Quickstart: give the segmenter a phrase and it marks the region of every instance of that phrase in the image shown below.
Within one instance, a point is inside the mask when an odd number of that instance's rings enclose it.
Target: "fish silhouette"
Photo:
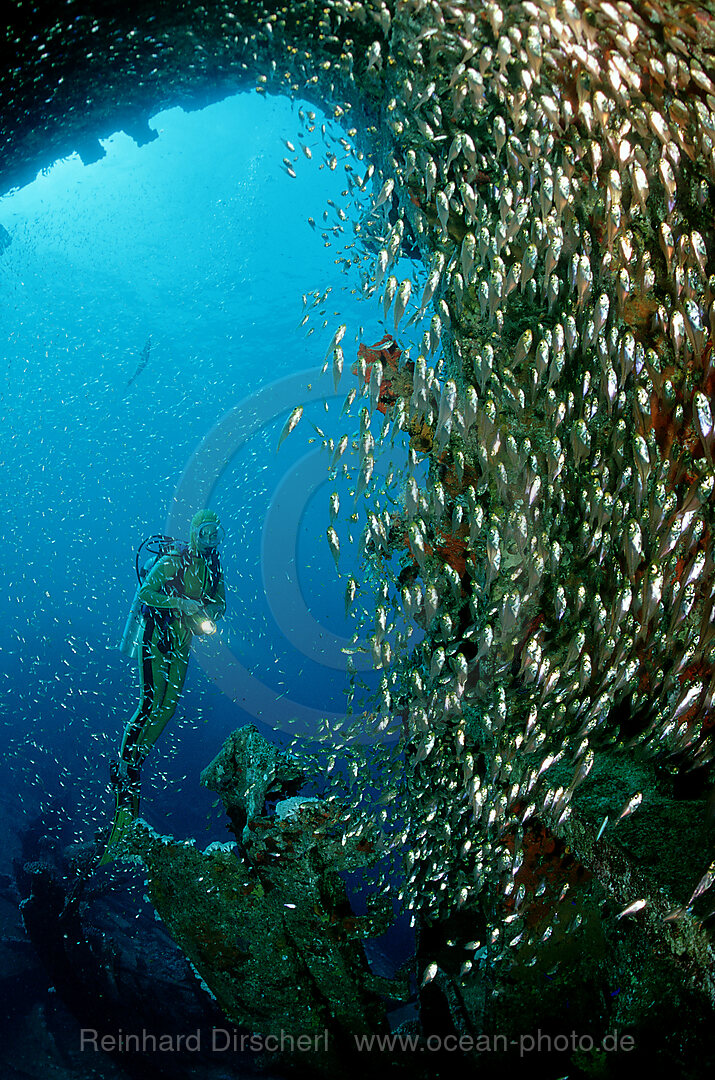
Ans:
[[[138,365],[134,374],[127,383],[127,390],[146,367],[149,360],[151,348],[151,338],[148,337],[142,351]]]

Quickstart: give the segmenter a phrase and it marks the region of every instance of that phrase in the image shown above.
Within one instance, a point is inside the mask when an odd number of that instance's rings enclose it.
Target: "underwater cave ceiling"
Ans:
[[[407,480],[401,521],[374,514],[364,544],[379,572],[381,553],[406,550],[399,597],[402,613],[427,633],[417,666],[408,641],[387,648],[385,619],[376,623],[372,654],[385,672],[375,722],[403,737],[378,760],[398,808],[381,816],[389,848],[405,881],[401,898],[423,928],[419,949],[424,979],[464,984],[488,962],[514,961],[523,972],[601,911],[605,937],[625,968],[634,957],[664,995],[668,978],[715,1001],[707,897],[715,875],[705,801],[711,786],[715,637],[712,550],[715,426],[713,187],[715,180],[715,21],[711,5],[605,2],[333,2],[318,4],[14,4],[9,11],[0,86],[2,188],[28,181],[39,168],[76,149],[86,161],[100,154],[97,139],[121,127],[140,141],[151,137],[146,118],[167,106],[197,107],[244,87],[293,94],[338,110],[375,157],[376,209],[392,207],[388,238],[375,260],[375,281],[385,289],[385,308],[406,304],[410,292],[390,272],[404,238],[413,237],[430,272],[421,307],[435,310],[422,355],[393,375],[386,352],[364,356],[370,403],[411,436],[411,459],[428,456],[431,476],[424,492]],[[368,775],[357,768],[349,791],[358,818],[371,819]],[[615,1007],[628,1022],[648,1009],[632,986]],[[470,914],[483,936],[470,950],[456,924]],[[441,339],[447,372],[438,376],[428,363]],[[573,905],[587,877],[603,891]],[[442,936],[424,928],[450,925]]]
[[[80,0],[63,3],[19,3],[14,0],[3,9],[2,72],[0,76],[0,189],[29,183],[41,168],[76,151],[86,164],[104,155],[98,140],[122,129],[141,145],[155,137],[148,118],[165,108],[199,109],[230,94],[263,86],[275,93],[293,94],[325,106],[329,97],[344,101],[355,85],[339,73],[342,39],[330,34],[321,5],[310,3],[287,5],[212,2],[205,5],[177,2],[86,3]],[[378,29],[344,16],[341,26],[352,34],[357,66]],[[286,53],[303,59],[301,77],[287,76]],[[321,66],[332,61],[339,65],[333,77]],[[337,95],[328,88],[332,78],[340,86]]]

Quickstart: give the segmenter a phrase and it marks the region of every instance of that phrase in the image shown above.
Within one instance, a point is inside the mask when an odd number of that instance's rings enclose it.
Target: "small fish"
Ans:
[[[375,208],[376,208],[384,204],[391,196],[394,189],[394,179],[389,178],[384,182],[375,204]]]
[[[336,531],[333,526],[329,526],[326,533],[330,550],[336,565],[336,569],[338,569],[340,547],[339,538]]]
[[[644,909],[648,903],[648,899],[638,899],[627,906],[618,913],[617,918],[618,919],[635,914]]]
[[[531,329],[526,329],[522,334],[518,340],[516,346],[513,359],[513,363],[516,365],[520,364],[531,352],[533,337]]]
[[[715,861],[713,861],[706,872],[700,880],[691,896],[687,906],[690,907],[694,902],[699,897],[709,890],[715,880]]]
[[[348,434],[344,434],[340,439],[337,445],[331,464],[332,469],[340,458],[346,450],[349,440]]]
[[[636,569],[640,562],[643,554],[642,539],[642,534],[639,523],[632,518],[628,523],[626,529],[626,536],[625,551],[630,577],[634,578]]]
[[[439,269],[434,269],[429,274],[422,296],[420,307],[420,313],[424,311],[432,298],[439,283],[441,275]]]
[[[383,378],[383,364],[379,360],[374,363],[372,367],[369,386],[371,409],[375,410],[379,401],[379,396]]]
[[[383,310],[386,318],[387,313],[397,290],[398,285],[397,278],[391,274],[386,283],[383,299]]]
[[[430,677],[434,678],[439,675],[445,663],[445,651],[443,647],[438,647],[431,656],[430,665]]]
[[[427,162],[425,168],[425,186],[427,199],[430,200],[438,175],[437,166],[431,157]]]
[[[702,442],[707,446],[712,438],[714,428],[712,414],[709,402],[706,396],[700,391],[696,391],[693,398],[693,418],[695,422],[696,430]]]
[[[346,324],[341,324],[335,332],[326,351],[324,359],[327,360],[333,351],[340,343],[347,329]]]
[[[357,583],[354,577],[350,576],[348,580],[345,592],[345,612],[346,618],[353,602],[357,591]]]
[[[367,66],[367,71],[377,66],[380,67],[382,63],[381,56],[381,47],[379,41],[374,41],[368,48],[366,55],[368,63]]]
[[[438,191],[435,197],[435,201],[438,217],[445,233],[447,232],[447,226],[449,218],[449,200],[444,192]]]
[[[417,526],[414,522],[409,525],[408,531],[410,546],[411,550],[422,570],[424,570],[425,560],[425,552],[422,534]]]
[[[520,285],[520,289],[523,294],[526,285],[533,276],[538,258],[538,251],[534,243],[528,245],[524,253],[521,266]]]
[[[277,447],[277,451],[279,450],[285,438],[292,432],[299,422],[303,413],[303,406],[298,406],[293,410],[285,424],[280,436]]]
[[[421,985],[423,989],[427,984],[433,980],[436,975],[438,970],[438,966],[436,962],[431,962],[425,970]]]
[[[381,285],[389,263],[389,254],[387,250],[383,248],[378,252],[377,265],[377,270],[375,276],[375,288],[377,289]]]
[[[394,325],[396,331],[398,325],[404,314],[410,298],[412,286],[409,279],[404,279],[400,284],[398,289],[394,307]]]
[[[594,314],[594,334],[598,335],[601,331],[607,322],[610,304],[609,298],[607,294],[601,293],[596,303]]]
[[[437,428],[435,432],[435,439],[447,422],[453,415],[457,398],[457,390],[456,383],[451,379],[446,382],[440,398],[440,404]]]
[[[360,497],[369,485],[372,475],[374,467],[374,458],[372,454],[369,454],[364,461],[360,471],[356,493],[356,498]]]
[[[577,308],[582,304],[587,294],[591,289],[593,280],[589,257],[584,255],[579,258],[576,277],[576,284],[578,296]]]
[[[341,415],[347,413],[352,405],[357,395],[357,390],[354,386],[349,392],[345,399],[342,410],[341,411]]]
[[[633,813],[641,804],[643,797],[642,793],[638,792],[627,800],[620,813],[617,820],[619,821]]]
[[[333,379],[335,392],[337,391],[341,376],[342,376],[344,357],[343,351],[339,345],[333,349]]]
[[[594,751],[589,749],[583,760],[574,771],[570,786],[571,792],[583,781],[590,771],[593,766],[594,760]]]

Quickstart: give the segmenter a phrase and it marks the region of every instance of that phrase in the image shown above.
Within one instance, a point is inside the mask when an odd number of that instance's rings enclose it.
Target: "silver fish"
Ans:
[[[326,360],[329,358],[333,351],[339,344],[344,336],[347,328],[346,324],[341,324],[335,332],[326,351],[324,359]]]
[[[411,294],[412,287],[410,279],[404,279],[400,284],[397,293],[394,310],[394,327],[396,331],[399,323],[404,315]]]
[[[616,917],[618,919],[636,914],[645,908],[649,902],[648,899],[639,899],[628,905],[620,911]]]
[[[618,816],[618,821],[619,821],[633,813],[641,804],[643,797],[642,793],[638,792],[632,796],[627,800]]]
[[[295,428],[303,415],[303,406],[298,406],[293,410],[285,424],[280,436],[277,446],[277,452],[285,439]]]
[[[330,550],[335,562],[336,568],[337,570],[339,561],[340,547],[339,538],[336,531],[333,526],[329,526],[326,533]]]
[[[346,617],[355,597],[357,590],[357,583],[354,577],[350,576],[348,579],[345,592],[345,613]]]
[[[388,178],[384,183],[381,189],[375,204],[375,208],[379,207],[385,203],[391,196],[393,192],[395,184],[394,179]]]
[[[337,390],[342,375],[344,362],[344,356],[342,348],[339,346],[335,346],[333,350],[333,380],[335,392]]]
[[[687,907],[691,906],[695,900],[709,890],[715,880],[715,860],[710,865],[707,871],[699,881],[688,902]]]

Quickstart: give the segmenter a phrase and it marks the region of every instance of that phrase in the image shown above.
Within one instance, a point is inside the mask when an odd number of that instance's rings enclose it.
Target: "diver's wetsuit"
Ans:
[[[113,856],[110,850],[137,814],[139,805],[139,781],[141,765],[175,711],[186,674],[192,636],[196,629],[196,619],[181,612],[182,599],[192,599],[201,603],[208,617],[214,621],[224,615],[226,603],[223,576],[217,561],[218,572],[213,575],[209,561],[197,552],[192,529],[192,543],[184,555],[168,555],[160,558],[148,575],[138,597],[145,606],[144,629],[139,655],[140,701],[138,708],[125,727],[118,761],[112,765],[112,779],[116,794],[116,810],[112,832],[99,865],[109,862]]]

